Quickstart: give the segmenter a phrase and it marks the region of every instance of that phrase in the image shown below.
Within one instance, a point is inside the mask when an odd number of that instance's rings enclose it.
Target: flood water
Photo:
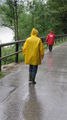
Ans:
[[[8,43],[14,41],[14,34],[13,30],[9,28],[4,26],[0,26],[0,44],[4,43]]]

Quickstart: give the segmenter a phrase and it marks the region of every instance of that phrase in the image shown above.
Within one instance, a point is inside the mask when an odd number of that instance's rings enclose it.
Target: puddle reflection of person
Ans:
[[[36,93],[36,90],[34,85],[29,85],[29,95],[26,101],[25,102],[23,114],[24,114],[24,120],[42,120],[41,115],[41,110],[40,103],[38,101]]]
[[[53,58],[52,53],[49,53],[47,59],[48,57],[47,63],[48,61],[48,69],[50,72],[53,71],[54,68],[53,63]]]

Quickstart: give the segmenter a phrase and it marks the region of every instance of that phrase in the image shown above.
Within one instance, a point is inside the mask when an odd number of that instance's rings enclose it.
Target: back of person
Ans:
[[[25,57],[25,62],[26,64],[37,65],[41,64],[41,61],[40,56],[44,57],[42,56],[44,56],[44,51],[43,44],[41,40],[37,35],[38,34],[36,29],[33,29],[30,37],[26,39],[26,44],[24,48],[23,49],[23,53],[25,49],[26,46]]]
[[[25,42],[22,51],[23,49],[23,53],[25,57],[25,64],[29,64],[29,82],[35,84],[36,84],[35,78],[37,73],[38,67],[38,65],[42,64],[41,63],[42,58],[43,60],[44,54],[44,48],[43,44],[41,40],[38,36],[38,32],[37,29],[33,28],[31,34],[32,35],[28,38],[27,38]]]
[[[48,35],[46,39],[48,45],[53,45],[54,43],[55,36],[52,31],[48,34]]]

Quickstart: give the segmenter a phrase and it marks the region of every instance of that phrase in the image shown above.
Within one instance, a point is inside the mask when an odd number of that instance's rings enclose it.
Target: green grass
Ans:
[[[0,80],[3,76],[4,78],[4,75],[1,71],[0,73]]]
[[[15,46],[11,46],[13,47],[2,48],[2,57],[5,56],[6,56],[15,52]],[[2,61],[2,65],[11,63],[16,61],[16,55],[12,55],[14,56],[11,56],[7,58]],[[24,57],[23,57],[22,53],[19,53],[19,62],[23,62],[24,61]],[[19,47],[19,49],[20,51],[22,47]]]
[[[67,38],[63,39],[65,40],[60,40],[58,39],[54,44],[54,46],[59,45],[63,44],[61,43],[67,42]]]

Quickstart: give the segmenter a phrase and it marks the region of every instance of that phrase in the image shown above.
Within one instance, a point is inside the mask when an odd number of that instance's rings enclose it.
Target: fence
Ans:
[[[4,44],[0,44],[0,70],[1,72],[1,68],[2,64],[1,66],[2,59],[3,60],[11,56],[12,56],[16,55],[16,59],[15,62],[18,63],[18,56],[21,51],[22,53],[22,50],[19,50],[19,45],[23,43],[24,43],[25,40],[22,40],[14,42]],[[2,56],[2,47],[8,46],[12,46],[10,45],[15,45],[16,47],[16,48],[15,52],[5,56]],[[57,35],[55,38],[55,44],[58,40],[58,42],[63,41],[67,39],[67,34],[63,35]],[[45,39],[47,37],[41,37],[42,40],[44,44],[46,44]]]

